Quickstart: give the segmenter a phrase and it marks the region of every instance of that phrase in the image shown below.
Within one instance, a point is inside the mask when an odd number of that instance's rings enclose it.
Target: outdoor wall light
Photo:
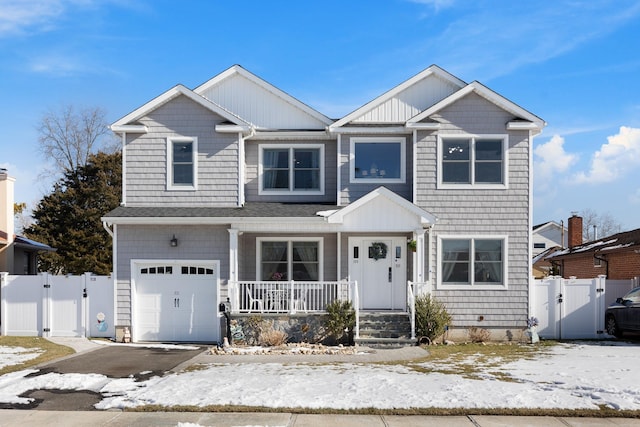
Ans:
[[[177,247],[178,245],[178,240],[174,234],[171,240],[170,241],[170,246],[173,247]]]

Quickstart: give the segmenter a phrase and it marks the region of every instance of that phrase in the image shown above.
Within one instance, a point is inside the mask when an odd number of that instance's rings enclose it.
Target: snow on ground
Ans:
[[[0,376],[0,402],[25,402],[29,399],[17,397],[28,390],[60,388],[97,391],[106,397],[97,405],[98,409],[134,407],[150,404],[170,406],[175,405],[244,405],[280,408],[296,407],[345,409],[373,407],[378,408],[411,408],[420,407],[457,408],[536,408],[597,409],[600,404],[619,409],[640,409],[640,370],[632,368],[640,357],[640,346],[622,343],[602,342],[584,342],[558,345],[532,359],[481,367],[476,379],[433,371],[443,368],[432,363],[373,364],[355,363],[309,364],[302,362],[294,364],[271,363],[266,355],[265,363],[212,363],[202,370],[168,375],[137,383],[133,378],[112,379],[96,374],[49,374],[26,377],[33,369]]]
[[[8,366],[21,364],[27,361],[37,358],[41,353],[42,355],[43,350],[36,348],[11,347],[7,346],[0,346],[0,369]]]

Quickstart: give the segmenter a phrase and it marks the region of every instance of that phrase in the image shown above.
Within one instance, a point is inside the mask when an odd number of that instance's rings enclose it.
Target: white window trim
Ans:
[[[436,288],[442,290],[504,290],[508,289],[508,235],[439,235],[437,238],[437,279]],[[473,268],[471,268],[470,273],[471,284],[456,283],[448,284],[442,282],[442,241],[451,239],[462,240],[468,239],[471,240],[502,240],[503,244],[503,252],[502,256],[503,266],[503,284],[494,285],[482,284],[478,285],[473,283]],[[471,254],[473,261],[474,250]]]
[[[438,189],[509,189],[508,173],[509,169],[508,152],[509,140],[507,134],[448,134],[440,135],[439,133],[437,144],[437,181]],[[473,183],[469,184],[443,183],[443,139],[450,140],[454,139],[467,140],[471,139],[471,153],[472,157],[470,160],[471,164],[470,179],[475,180],[475,139],[503,139],[503,153],[502,170],[503,182],[496,184],[485,183],[479,184]]]
[[[350,169],[350,183],[406,183],[406,137],[352,137],[350,140],[350,151],[349,155]],[[355,178],[355,145],[358,143],[399,143],[401,156],[400,161],[400,178],[378,178],[374,179],[364,178]]]
[[[324,269],[323,250],[323,237],[290,237],[282,236],[280,237],[260,237],[256,238],[256,281],[261,281],[262,273],[262,255],[261,257],[262,242],[268,242],[272,241],[277,242],[287,242],[288,245],[287,252],[289,256],[288,260],[287,277],[291,277],[292,271],[291,272],[292,265],[290,255],[292,252],[292,242],[300,241],[303,242],[318,242],[318,281],[323,281],[324,279],[323,273]]]
[[[168,191],[193,191],[197,190],[198,174],[198,137],[167,137],[167,165],[166,169],[167,180],[166,185]],[[173,183],[173,142],[191,142],[193,145],[193,185],[177,185]]]
[[[258,174],[258,195],[325,195],[324,185],[325,181],[325,163],[324,144],[259,144]],[[292,164],[293,160],[293,150],[296,149],[319,149],[320,188],[317,190],[294,189],[294,177]],[[264,166],[263,168],[264,152],[265,149],[287,149],[290,151],[289,162],[289,190],[280,189],[274,190],[263,188]]]

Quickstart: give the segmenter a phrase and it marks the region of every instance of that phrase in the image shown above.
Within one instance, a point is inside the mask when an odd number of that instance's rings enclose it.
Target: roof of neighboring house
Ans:
[[[547,222],[536,225],[535,224],[532,228],[533,231],[535,231],[539,229],[554,225],[558,227],[558,228],[562,228],[562,226],[556,222],[554,221],[549,221]]]
[[[562,250],[551,255],[547,258],[558,258],[578,254],[592,254],[605,255],[616,251],[625,250],[634,247],[640,246],[640,228],[633,230],[619,233],[606,237]]]
[[[254,218],[267,217],[316,217],[318,212],[324,211],[341,209],[341,207],[330,204],[271,203],[247,203],[242,207],[135,207],[119,206],[104,216],[107,218],[137,218],[148,217],[171,218],[186,218],[226,217],[233,218],[250,217]]]
[[[533,257],[532,262],[532,264],[535,264],[543,260],[550,255],[563,249],[559,246],[554,246],[549,248],[537,255]]]
[[[39,251],[56,251],[57,249],[50,246],[46,244],[32,240],[26,237],[20,235],[16,235],[14,239],[14,245],[21,248]]]

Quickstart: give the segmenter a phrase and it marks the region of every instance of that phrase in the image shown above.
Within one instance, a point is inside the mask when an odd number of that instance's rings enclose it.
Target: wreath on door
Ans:
[[[369,258],[372,258],[377,261],[379,259],[385,259],[387,255],[388,248],[386,244],[381,242],[373,242],[369,248]]]

